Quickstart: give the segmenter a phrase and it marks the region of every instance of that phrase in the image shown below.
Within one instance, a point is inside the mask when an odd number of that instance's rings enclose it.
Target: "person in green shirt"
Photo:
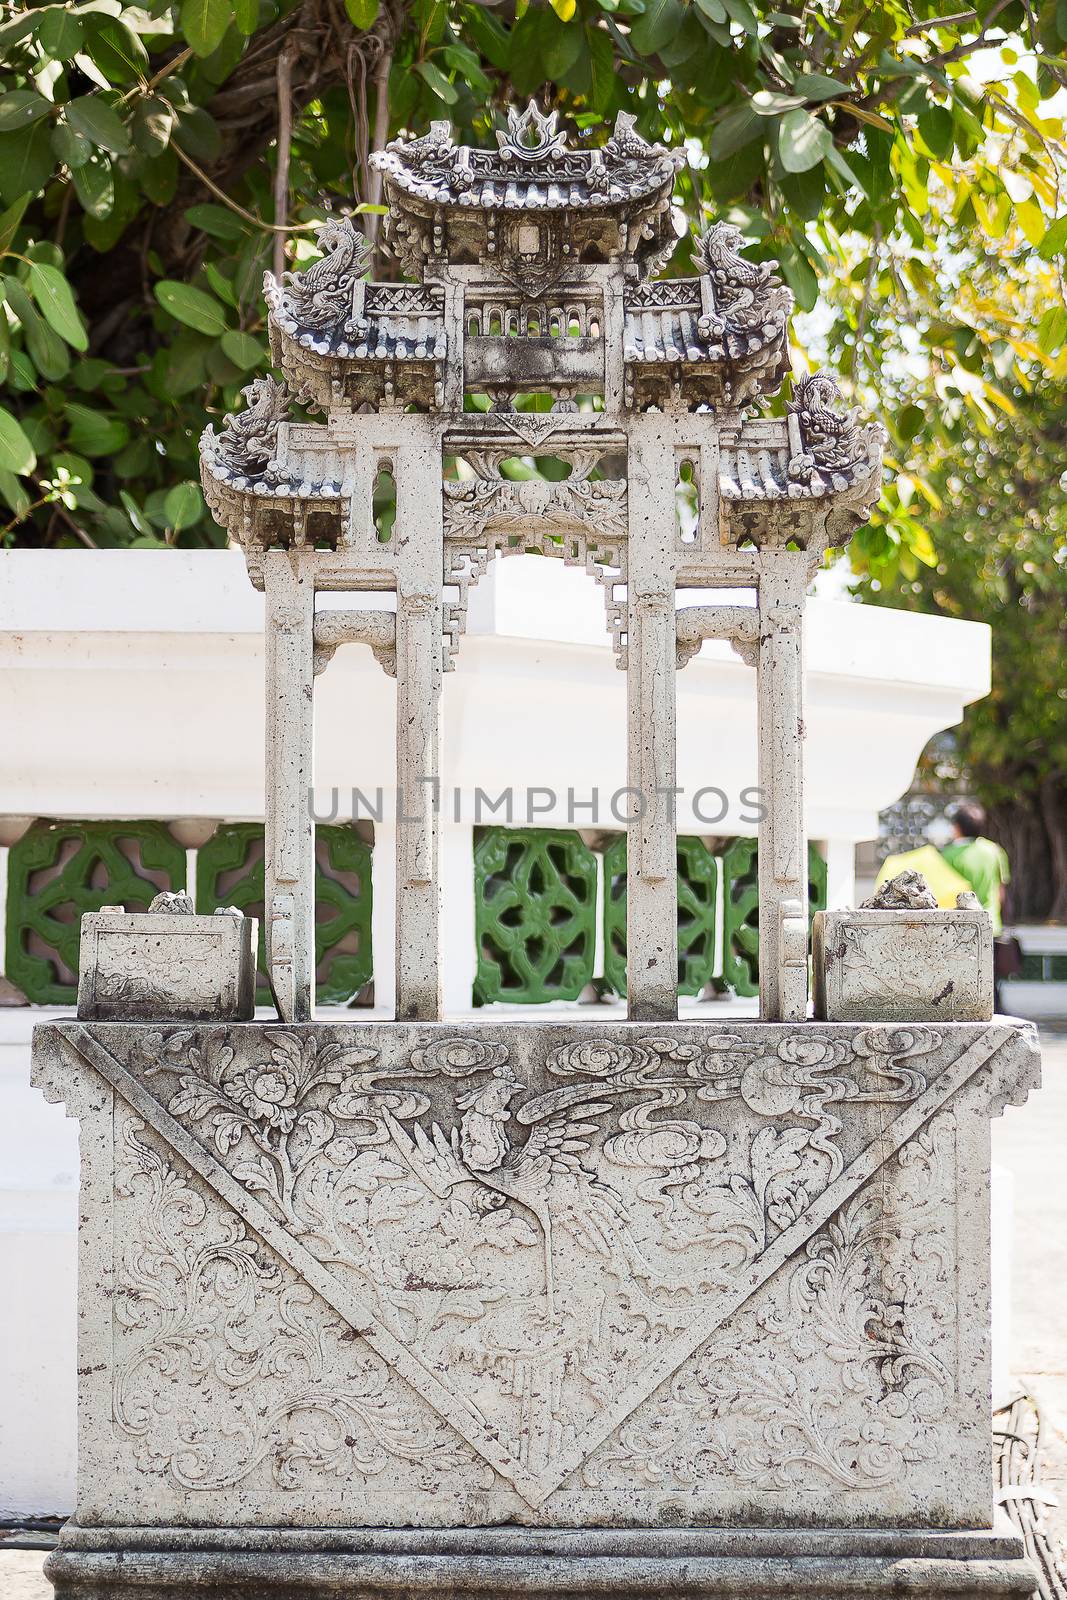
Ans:
[[[994,1011],[1001,1013],[1000,978],[1005,969],[1000,958],[1004,953],[997,948],[1002,944],[1004,890],[1010,879],[1010,868],[1007,854],[1000,845],[983,835],[986,819],[984,810],[977,802],[965,801],[956,805],[949,818],[954,828],[954,838],[942,851],[943,857],[969,884],[991,919],[994,942]]]
[[[956,806],[950,816],[954,831],[954,838],[942,851],[944,858],[968,883],[991,918],[994,936],[1002,934],[1002,912],[1004,888],[1010,880],[1010,870],[1007,855],[1001,846],[983,835],[986,818],[983,808],[975,802],[965,801]]]

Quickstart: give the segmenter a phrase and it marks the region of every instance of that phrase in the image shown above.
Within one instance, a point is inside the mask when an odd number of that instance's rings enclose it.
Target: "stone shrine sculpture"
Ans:
[[[827,546],[844,544],[880,491],[881,430],[843,410],[828,376],[796,381],[782,417],[752,414],[785,378],[791,298],[771,265],[748,262],[736,229],[717,222],[696,241],[694,278],[656,277],[677,244],[670,198],[681,153],[644,142],[624,114],[603,147],[570,148],[556,118],[529,106],[484,150],[457,145],[444,122],[383,152],[384,243],[410,281],[366,282],[367,245],[347,218],[323,225],[320,262],[266,284],[274,359],[286,378],[252,383],[247,408],[202,439],[204,491],[267,598],[266,936],[279,1020],[225,1021],[159,1009],[151,1020],[67,1020],[35,1031],[34,1080],[82,1122],[78,1508],[47,1568],[61,1600],[372,1596],[981,1596],[1031,1593],[1035,1579],[1015,1535],[993,1524],[989,1426],[989,1118],[1038,1082],[1033,1029],[1006,1018],[946,1022],[922,991],[903,1020],[810,1021],[801,758],[804,591]],[[602,586],[629,714],[628,1021],[440,1020],[436,806],[441,679],[461,647],[468,595],[495,556],[532,550],[585,568]],[[676,1019],[675,676],[707,638],[727,638],[757,673],[760,765],[760,1021]],[[311,807],[314,679],[346,642],[365,642],[396,681],[398,826],[396,1021],[312,1021],[314,870]],[[396,612],[315,609],[323,590],[395,592]],[[532,453],[570,466],[558,481],[512,481],[501,464]],[[678,590],[750,590],[753,604],[678,605]],[[382,473],[396,481],[395,524],[375,526],[373,488]],[[684,470],[699,494],[695,526],[679,527],[675,493]],[[295,421],[293,401],[324,419]]]

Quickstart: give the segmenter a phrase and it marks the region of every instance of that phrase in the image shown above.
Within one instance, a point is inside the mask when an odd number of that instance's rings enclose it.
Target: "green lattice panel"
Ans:
[[[682,836],[677,839],[678,900],[677,927],[679,970],[678,993],[686,995],[697,995],[713,977],[716,951],[716,918],[719,889],[719,863],[699,837]],[[626,993],[626,878],[627,862],[626,835],[618,835],[604,852],[604,973],[612,989],[620,995]]]
[[[476,925],[478,964],[473,993],[475,1004],[502,1001],[530,1004],[576,999],[593,975],[596,931],[597,858],[576,832],[539,829],[486,828],[477,835],[474,854]]]
[[[723,930],[723,980],[726,986],[741,996],[755,996],[759,991],[758,944],[758,872],[757,843],[754,838],[738,838],[733,841],[722,856],[725,887]],[[827,864],[813,842],[808,844],[808,877],[809,923],[815,912],[826,905]]]
[[[371,924],[372,906],[371,849],[355,830],[342,826],[319,826],[316,830],[315,933],[316,999],[319,1004],[344,1004],[369,982],[373,971]],[[256,1003],[270,1005],[271,997],[265,974],[264,861],[264,830],[261,824],[230,824],[219,828],[197,854],[196,909],[212,913],[218,906],[235,905],[245,913],[259,918],[259,980]]]
[[[107,904],[122,904],[129,910],[144,910],[159,891],[186,888],[186,853],[162,823],[147,820],[124,822],[35,822],[10,850],[8,861],[6,973],[34,1004],[70,1004],[76,1001],[81,915]]]

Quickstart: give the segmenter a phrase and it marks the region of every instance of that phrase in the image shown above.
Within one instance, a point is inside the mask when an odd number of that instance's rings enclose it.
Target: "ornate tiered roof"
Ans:
[[[247,548],[309,543],[341,548],[355,539],[352,496],[367,498],[354,448],[360,413],[417,413],[440,419],[441,449],[485,460],[485,429],[503,423],[522,439],[533,427],[573,453],[581,441],[559,432],[568,419],[615,431],[624,450],[628,415],[711,413],[718,441],[714,483],[704,480],[705,508],[717,503],[718,538],[730,545],[790,542],[804,547],[843,542],[877,495],[881,469],[881,431],[840,410],[834,380],[824,375],[799,381],[785,417],[761,419],[745,414],[759,399],[776,394],[788,370],[788,323],[794,301],[773,263],[749,261],[739,229],[721,220],[704,230],[693,243],[694,277],[656,279],[652,271],[677,245],[670,198],[682,154],[642,139],[625,113],[604,145],[569,149],[556,117],[531,106],[511,113],[493,151],[456,144],[444,122],[420,138],[395,140],[378,158],[389,208],[383,243],[416,282],[368,282],[371,249],[350,218],[330,218],[317,232],[322,258],[304,271],[264,279],[272,352],[288,387],[261,378],[247,392],[249,409],[203,437],[203,479],[211,510]],[[558,531],[594,504],[598,473],[586,464],[586,496],[549,484],[537,504],[506,486],[492,466],[479,493],[462,492],[456,505],[500,503],[488,526],[529,515]],[[324,427],[287,422],[292,399],[327,417]],[[489,395],[492,421],[470,408],[469,394]],[[530,393],[548,397],[550,416],[525,410]],[[612,502],[625,522],[625,484]]]
[[[634,131],[635,116],[619,112],[612,136],[602,147],[567,148],[566,134],[557,128],[557,113],[542,114],[532,101],[525,111],[509,110],[507,130],[498,131],[496,151],[454,144],[448,122],[435,122],[421,138],[396,140],[371,159],[383,174],[384,194],[390,209],[385,238],[408,269],[439,255],[453,261],[471,261],[495,254],[511,223],[527,230],[527,248],[518,240],[518,254],[536,257],[546,246],[576,260],[604,260],[609,253],[625,256],[642,272],[652,269],[665,248],[669,254],[676,241],[669,206],[675,176],[685,154],[645,140]]]

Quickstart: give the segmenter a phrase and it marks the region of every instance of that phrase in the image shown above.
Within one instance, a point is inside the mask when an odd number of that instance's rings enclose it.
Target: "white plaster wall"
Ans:
[[[256,819],[262,816],[262,600],[248,584],[240,552],[28,552],[0,553],[0,820],[19,816]],[[473,595],[469,631],[444,692],[444,788],[516,790],[512,822],[565,822],[568,787],[581,799],[601,791],[600,827],[616,825],[606,802],[625,782],[625,685],[608,647],[600,589],[584,575],[542,558],[514,557],[502,562]],[[0,1384],[0,1515],[70,1510],[74,1468],[74,1242],[77,1153],[74,1127],[27,1086],[30,1024],[48,1012],[0,1011]],[[919,753],[932,734],[957,722],[965,704],[989,691],[989,631],[986,626],[814,599],[807,614],[807,826],[827,851],[831,907],[852,900],[852,844],[875,834],[877,813],[907,788]],[[330,787],[385,790],[386,820],[379,829],[374,868],[376,990],[387,1001],[392,969],[391,883],[394,687],[361,646],[343,648],[317,685],[318,809],[328,809]],[[739,820],[741,789],[755,782],[755,679],[724,644],[709,642],[679,677],[679,782],[690,792],[678,811],[682,831],[715,832],[692,813],[692,791],[718,785],[733,802],[719,832],[753,832]],[[442,829],[446,1004],[453,1013],[468,1006],[474,963],[470,809]],[[555,788],[561,801],[529,818],[527,786]],[[596,825],[587,808],[576,825]]]

